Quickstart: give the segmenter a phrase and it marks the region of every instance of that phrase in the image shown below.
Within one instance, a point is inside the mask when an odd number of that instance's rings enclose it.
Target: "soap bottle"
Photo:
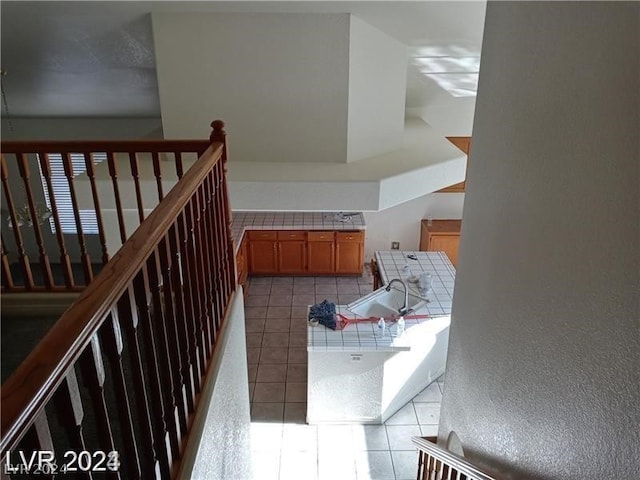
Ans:
[[[397,330],[396,332],[397,336],[401,336],[404,333],[405,329],[405,321],[403,316],[401,316],[397,321]]]

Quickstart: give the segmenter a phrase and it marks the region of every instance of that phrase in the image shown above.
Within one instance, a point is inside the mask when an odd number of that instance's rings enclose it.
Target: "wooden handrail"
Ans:
[[[24,432],[20,426],[32,424],[64,380],[78,358],[100,328],[104,320],[139,272],[158,243],[217,162],[222,158],[224,144],[219,142],[211,144],[206,142],[209,146],[204,153],[131,236],[69,309],[62,316],[56,324],[6,382],[2,385],[1,402],[1,432],[0,449],[3,453],[15,446]],[[110,143],[110,150],[117,150],[119,144],[129,147],[133,144],[150,146],[148,141]],[[100,151],[99,142],[86,142],[87,149]],[[184,148],[185,142],[169,142],[165,146],[173,148]],[[54,145],[58,142],[43,142],[42,147]],[[60,146],[56,146],[57,151],[63,151]],[[33,151],[32,143],[28,150]],[[159,151],[168,151],[164,147]]]
[[[444,478],[451,479],[465,478],[467,480],[496,480],[498,478],[481,470],[463,458],[449,451],[422,437],[412,437],[412,441],[418,448],[421,453],[419,463],[418,480],[440,480]]]
[[[79,291],[91,282],[95,274],[131,233],[133,225],[126,217],[125,209],[137,210],[137,220],[141,223],[149,210],[156,205],[151,188],[147,191],[142,183],[151,180],[156,184],[158,202],[164,198],[162,182],[174,182],[184,176],[186,154],[192,158],[201,156],[211,144],[211,140],[148,140],[90,141],[5,141],[0,143],[2,170],[2,188],[6,202],[6,218],[12,229],[3,239],[2,292],[44,291],[48,292]],[[135,206],[127,203],[127,184],[133,185],[135,190]],[[46,206],[40,201],[43,195],[50,220],[46,222],[38,217]],[[80,195],[87,186],[91,189],[91,197]],[[116,207],[103,210],[101,206],[113,201]],[[104,161],[103,172],[99,175],[97,165]],[[174,165],[173,170],[162,166],[171,161]],[[144,177],[151,167],[154,171],[151,178]],[[116,217],[108,224],[106,215],[112,215]],[[98,231],[85,229],[84,222]],[[77,178],[85,171],[87,179]],[[82,275],[74,267],[81,267]],[[19,201],[24,193],[24,204]],[[50,230],[44,226],[50,222]],[[90,224],[92,217],[96,225]],[[100,186],[101,181],[107,188]]]

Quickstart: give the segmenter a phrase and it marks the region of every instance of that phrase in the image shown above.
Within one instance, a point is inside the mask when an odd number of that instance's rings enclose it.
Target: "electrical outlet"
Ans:
[[[400,246],[399,242],[395,241],[391,243],[391,249],[394,250],[399,250]]]

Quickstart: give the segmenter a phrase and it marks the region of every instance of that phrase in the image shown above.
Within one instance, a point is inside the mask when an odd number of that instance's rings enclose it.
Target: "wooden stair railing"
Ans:
[[[164,197],[167,188],[183,176],[186,162],[195,161],[209,146],[208,140],[133,140],[129,141],[39,141],[35,142],[9,141],[0,143],[3,202],[2,215],[3,228],[1,258],[2,292],[36,292],[81,291],[145,217]],[[108,210],[110,217],[104,218]]]
[[[412,442],[417,446],[419,455],[417,480],[497,480],[497,477],[482,471],[461,457],[451,452],[436,445],[435,441],[435,437],[413,437]]]
[[[69,461],[79,478],[168,479],[176,475],[207,369],[236,286],[225,167],[226,153],[224,123],[215,121],[210,145],[57,322],[1,388],[1,458],[4,474],[33,473],[35,468],[51,475]],[[26,463],[34,452],[46,452],[28,468]],[[46,474],[44,478],[63,478]]]

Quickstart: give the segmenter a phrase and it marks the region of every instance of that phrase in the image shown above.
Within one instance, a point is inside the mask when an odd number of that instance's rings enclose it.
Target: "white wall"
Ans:
[[[318,181],[278,182],[257,182],[229,181],[229,195],[231,207],[236,210],[300,211],[342,211],[351,210],[360,211],[377,206],[379,200],[378,196],[379,186],[377,182],[322,182]]]
[[[452,430],[456,432],[468,457],[501,473],[501,478],[575,479],[638,478],[640,459],[637,426],[640,420],[640,343],[639,339],[640,299],[640,153],[640,2],[492,2],[488,3],[473,138],[473,160],[470,167],[454,299],[449,352],[438,440],[444,442]]]
[[[347,161],[354,161],[392,151],[402,147],[404,132],[404,114],[407,64],[408,53],[405,45],[354,16],[350,16],[349,45],[348,141],[347,150]]]
[[[471,136],[473,125],[476,97],[453,97],[445,92],[430,99],[425,106],[418,109],[419,114],[422,119],[447,136]]]
[[[377,211],[401,204],[464,180],[467,160],[465,155],[440,133],[431,128],[420,119],[407,117],[403,137],[403,148],[357,161],[339,164],[330,163],[252,162],[230,162],[228,170],[232,208],[243,210],[338,210]],[[230,150],[234,151],[233,135],[229,134]]]
[[[233,299],[219,345],[216,349],[202,394],[186,450],[179,478],[216,480],[239,479],[251,479],[250,412],[244,318],[244,305],[241,287]]]
[[[118,140],[123,139],[146,139],[163,138],[161,119],[156,117],[144,118],[92,118],[76,117],[62,118],[40,117],[11,118],[13,131],[10,130],[9,125],[5,118],[2,119],[2,140],[83,140],[106,139]],[[204,124],[205,132],[199,138],[209,138],[206,129],[208,123]]]
[[[412,251],[418,249],[420,237],[421,220],[429,215],[436,219],[462,219],[462,210],[465,193],[432,193],[404,203],[400,205],[376,212],[364,212],[366,224],[365,251],[365,260],[372,259],[375,251],[391,249],[391,241],[400,241],[400,250]]]
[[[224,119],[229,132],[233,132],[233,147],[229,158],[234,161],[346,162],[347,126],[349,16],[345,14],[205,14],[154,13],[152,17],[161,109],[165,136],[181,138],[208,135],[207,125],[216,118]]]

